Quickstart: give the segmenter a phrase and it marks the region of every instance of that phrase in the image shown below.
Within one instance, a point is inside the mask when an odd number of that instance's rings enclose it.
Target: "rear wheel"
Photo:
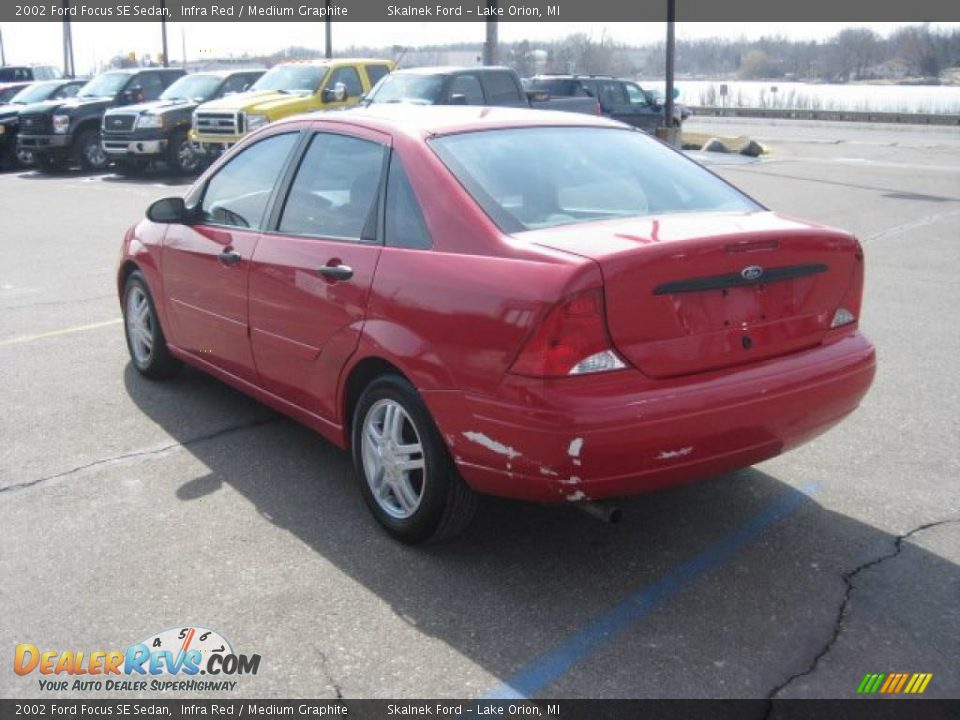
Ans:
[[[443,539],[457,535],[469,525],[477,506],[478,497],[463,481],[451,460],[425,405],[409,382],[396,375],[384,375],[373,381],[363,392],[354,411],[352,434],[352,454],[362,494],[374,517],[395,539],[412,544]]]
[[[129,275],[125,285],[123,308],[125,334],[132,362],[137,370],[143,375],[152,379],[167,379],[177,374],[183,364],[170,354],[161,328],[153,301],[142,274],[136,270]]]
[[[90,128],[80,133],[76,141],[75,148],[78,162],[85,171],[98,172],[106,169],[110,162],[110,158],[103,149],[99,130]]]

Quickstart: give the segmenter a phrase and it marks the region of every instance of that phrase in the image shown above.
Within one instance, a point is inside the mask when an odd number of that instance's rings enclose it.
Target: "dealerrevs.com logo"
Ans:
[[[233,691],[239,682],[230,678],[245,675],[257,675],[261,658],[259,654],[247,655],[235,653],[230,642],[215,631],[195,626],[185,626],[164,630],[126,648],[109,650],[65,650],[43,649],[32,643],[21,643],[16,646],[14,656],[14,671],[21,676],[36,676],[39,689],[45,691]]]

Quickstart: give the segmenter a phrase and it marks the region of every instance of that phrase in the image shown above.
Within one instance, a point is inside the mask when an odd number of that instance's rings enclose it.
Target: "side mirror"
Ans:
[[[187,210],[183,197],[169,197],[160,199],[152,203],[147,209],[146,216],[151,222],[166,224],[185,224],[190,221],[191,213]]]
[[[450,105],[469,105],[466,95],[458,93],[455,93],[450,95]]]
[[[328,88],[323,91],[322,98],[323,102],[327,103],[332,102],[342,102],[346,100],[348,96],[346,86],[342,83],[338,82],[332,88]]]

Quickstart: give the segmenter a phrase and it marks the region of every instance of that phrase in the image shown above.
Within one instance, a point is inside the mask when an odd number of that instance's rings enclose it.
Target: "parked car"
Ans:
[[[248,93],[224,98],[203,104],[194,112],[192,138],[196,151],[209,158],[215,158],[250,132],[270,122],[296,114],[316,110],[338,110],[357,104],[360,97],[393,68],[392,62],[378,59],[336,59],[304,63],[290,63],[274,66],[253,85]]]
[[[170,84],[185,74],[184,70],[176,68],[140,68],[108,71],[97,76],[84,85],[72,99],[49,101],[30,105],[21,110],[18,148],[33,153],[39,169],[48,171],[59,169],[72,161],[89,171],[104,170],[109,164],[110,158],[103,150],[101,143],[101,123],[103,115],[108,108],[135,104],[157,99]]]
[[[28,81],[24,82],[16,82],[0,83],[0,103],[7,103],[18,93],[32,84],[31,82]]]
[[[71,98],[87,80],[60,79],[26,84],[4,104],[0,104],[0,165],[15,166],[29,164],[32,160],[29,152],[17,152],[17,134],[19,126],[19,111],[27,105],[47,100]]]
[[[509,67],[427,67],[395,71],[384,78],[361,100],[361,104],[402,103],[425,105],[473,105],[523,107],[600,114],[600,107],[595,99],[586,97],[568,97],[552,98],[544,92],[528,92],[517,73]]]
[[[262,128],[212,166],[183,197],[161,198],[125,236],[116,280],[132,364],[146,378],[172,378],[183,362],[195,366],[307,425],[353,454],[360,490],[376,520],[401,541],[418,542],[454,534],[468,524],[480,492],[536,501],[578,504],[658,489],[757,463],[814,438],[855,409],[873,381],[874,349],[858,329],[863,283],[863,252],[856,238],[845,232],[775,214],[686,157],[637,130],[601,117],[570,113],[491,108],[378,105],[363,110],[296,117]]]
[[[635,82],[602,75],[539,75],[530,79],[529,89],[548,93],[552,96],[585,96],[595,98],[599,101],[602,114],[651,133],[663,124],[664,109],[651,93]],[[681,111],[675,105],[673,121],[674,126],[680,127],[682,120]]]
[[[0,66],[0,83],[17,82],[29,82],[58,79],[63,77],[62,73],[57,67],[50,65],[14,65],[10,66]]]
[[[188,136],[193,112],[201,103],[247,91],[264,73],[265,69],[246,69],[189,74],[180,78],[166,89],[156,101],[110,109],[103,116],[102,127],[103,149],[121,172],[134,172],[142,170],[151,159],[161,159],[175,172],[185,174],[196,172],[202,165],[202,157],[195,152]]]

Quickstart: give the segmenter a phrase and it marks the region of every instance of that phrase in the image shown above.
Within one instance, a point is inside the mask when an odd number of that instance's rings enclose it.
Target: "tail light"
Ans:
[[[855,261],[849,287],[835,312],[830,325],[831,328],[837,328],[857,321],[860,315],[864,282],[864,256],[862,248],[858,241],[854,255]]]
[[[605,319],[602,289],[596,288],[575,295],[552,308],[523,346],[511,369],[514,374],[536,377],[553,377],[588,374],[623,369],[626,365],[613,349],[608,336]]]

